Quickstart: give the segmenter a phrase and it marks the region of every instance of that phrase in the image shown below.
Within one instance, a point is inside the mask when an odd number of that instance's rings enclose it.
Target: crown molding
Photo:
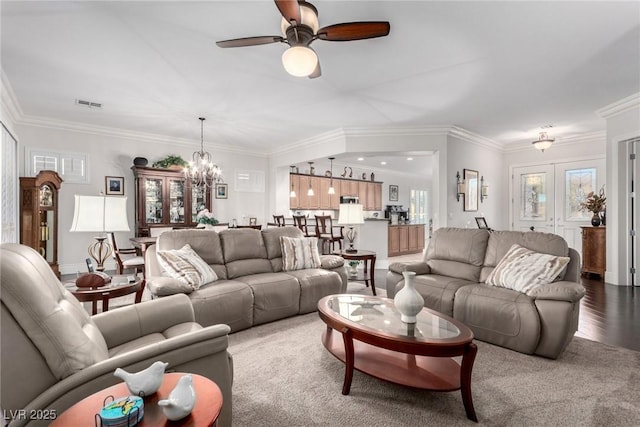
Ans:
[[[2,111],[6,112],[8,116],[8,120],[13,124],[18,123],[24,115],[20,105],[11,85],[3,69],[0,68],[0,97],[2,105]]]
[[[450,127],[448,134],[452,136],[481,147],[495,151],[504,152],[506,148],[504,144],[501,144],[489,138],[487,138],[454,125]]]
[[[344,141],[346,137],[344,130],[341,128],[323,133],[278,147],[278,149],[266,153],[266,156],[274,156],[288,154],[304,149],[313,148],[314,146]]]
[[[552,146],[568,146],[587,143],[597,142],[601,142],[604,144],[606,140],[606,131],[594,131],[568,137],[557,137]],[[510,145],[504,148],[504,153],[511,153],[520,152],[533,149],[534,148],[530,142],[523,142]]]
[[[596,114],[601,117],[606,119],[612,116],[623,113],[629,111],[634,108],[640,107],[640,92],[634,94],[615,102],[604,107],[598,110],[596,110]]]
[[[23,116],[23,118],[15,123],[22,125],[90,134],[100,136],[114,137],[133,140],[137,142],[145,142],[165,144],[176,146],[176,145],[194,148],[200,146],[200,140],[194,140],[133,131],[121,129],[80,123],[39,117],[35,116]],[[221,152],[225,152],[235,154],[249,154],[255,156],[266,156],[262,153],[257,153],[251,150],[233,147],[228,145],[205,143],[205,148]]]

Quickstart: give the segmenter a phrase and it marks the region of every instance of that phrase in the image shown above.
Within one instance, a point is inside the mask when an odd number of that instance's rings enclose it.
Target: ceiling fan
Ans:
[[[302,0],[274,0],[278,9],[283,17],[281,25],[282,34],[286,36],[259,36],[219,41],[215,43],[220,47],[225,48],[242,47],[282,42],[291,46],[283,53],[282,60],[284,67],[289,74],[300,77],[318,78],[321,74],[321,70],[317,55],[310,45],[316,39],[331,41],[349,41],[388,36],[390,29],[390,22],[382,21],[352,22],[336,24],[319,28],[317,9],[309,2]]]

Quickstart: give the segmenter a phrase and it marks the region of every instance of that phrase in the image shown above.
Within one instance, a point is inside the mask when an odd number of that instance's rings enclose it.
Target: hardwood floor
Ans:
[[[581,310],[577,336],[601,342],[606,344],[628,348],[633,350],[640,351],[640,288],[636,288],[606,284],[601,281],[583,277],[582,283],[586,290],[585,296],[581,301]]]
[[[640,352],[640,287],[635,288],[605,284],[601,281],[583,277],[582,283],[586,290],[585,296],[581,301],[579,324],[577,336],[615,346],[625,347]],[[387,270],[376,270],[376,289],[385,289]]]

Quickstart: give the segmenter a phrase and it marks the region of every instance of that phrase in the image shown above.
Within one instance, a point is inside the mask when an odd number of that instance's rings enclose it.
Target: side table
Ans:
[[[192,374],[196,397],[196,403],[190,415],[180,420],[172,422],[168,421],[161,409],[157,404],[158,400],[166,399],[175,386],[177,382],[185,373],[165,373],[160,389],[152,395],[144,398],[144,415],[140,423],[135,425],[140,427],[155,426],[190,426],[197,427],[214,425],[220,413],[223,402],[222,392],[216,383],[205,377],[196,374]],[[98,392],[80,401],[62,413],[50,426],[55,427],[82,426],[94,426],[96,417],[103,405],[104,400],[110,395],[117,399],[130,394],[124,382],[123,382]]]
[[[97,288],[79,288],[72,284],[65,287],[81,302],[92,302],[92,315],[97,314],[97,302],[102,300],[102,311],[105,312],[109,310],[109,299],[124,296],[136,292],[135,304],[140,302],[145,283],[144,279],[136,277],[134,282],[130,283],[128,281],[127,276],[113,276],[110,283],[105,286]]]
[[[375,282],[375,272],[376,252],[365,250],[358,250],[355,252],[348,252],[345,250],[333,251],[333,254],[341,257],[346,260],[362,261],[364,266],[363,271],[356,274],[355,276],[349,275],[347,280],[354,281],[363,281],[368,288],[371,283],[372,294],[376,297]]]

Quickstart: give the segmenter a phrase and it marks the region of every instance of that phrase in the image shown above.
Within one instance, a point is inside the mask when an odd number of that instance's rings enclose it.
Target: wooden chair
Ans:
[[[343,226],[333,226],[331,216],[320,216],[316,215],[315,218],[316,223],[315,226],[316,236],[320,239],[321,243],[322,253],[327,254],[334,250],[335,250],[335,243],[338,243],[340,250],[342,250],[342,241],[344,237],[342,232]],[[325,243],[327,247],[330,251],[325,251]]]
[[[283,215],[273,215],[275,225],[276,225],[279,227],[284,227],[285,225],[285,216]]]
[[[307,222],[307,217],[304,215],[293,215],[294,225],[300,229],[303,233],[305,237],[312,237],[316,236],[316,235],[315,231],[309,232],[309,228]]]
[[[114,233],[110,231],[109,236],[113,249],[113,256],[117,264],[117,274],[123,274],[123,271],[131,268],[136,276],[140,271],[145,279],[145,266],[144,257],[138,253],[138,250],[134,248],[120,249],[118,248]]]

